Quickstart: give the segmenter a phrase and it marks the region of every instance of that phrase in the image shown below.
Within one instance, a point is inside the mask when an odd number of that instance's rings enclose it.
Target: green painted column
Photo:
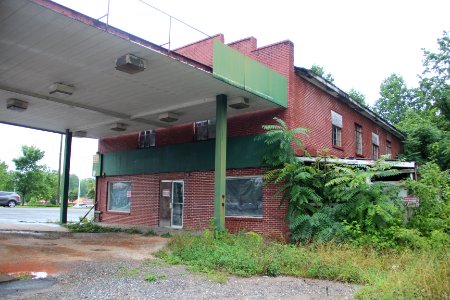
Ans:
[[[214,210],[214,214],[216,229],[223,231],[225,230],[225,216],[226,182],[226,156],[227,134],[227,96],[222,94],[216,96],[216,124],[215,159],[215,187]]]
[[[63,225],[67,223],[68,196],[69,192],[70,162],[71,152],[72,137],[72,133],[66,128],[65,137],[65,149],[63,167],[63,195],[60,208],[60,221]]]

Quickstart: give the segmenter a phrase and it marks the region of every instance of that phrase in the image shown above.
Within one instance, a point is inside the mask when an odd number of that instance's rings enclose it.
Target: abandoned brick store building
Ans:
[[[286,121],[290,128],[303,127],[310,129],[309,135],[303,138],[308,152],[314,156],[319,149],[327,148],[333,156],[344,158],[372,159],[388,153],[393,159],[401,150],[402,134],[365,107],[359,104],[335,86],[308,70],[294,66],[294,44],[289,40],[258,48],[256,39],[251,37],[224,45],[224,35],[217,35],[175,50],[180,54],[225,75],[223,79],[233,85],[255,85],[267,94],[274,93],[279,97],[278,107],[246,112],[253,104],[245,98],[228,99],[228,110],[241,112],[236,116],[228,116],[227,120],[225,225],[228,230],[237,231],[244,229],[272,235],[284,235],[287,231],[284,208],[279,208],[279,198],[274,198],[275,187],[263,184],[261,162],[264,146],[254,140],[255,135],[263,133],[261,125],[274,123],[273,118],[277,117]],[[182,108],[172,110],[171,127],[138,132],[99,139],[99,151],[102,162],[101,175],[98,179],[98,208],[103,222],[156,226],[165,226],[194,230],[206,228],[214,214],[214,152],[216,132],[215,115],[211,114],[210,118],[187,123],[177,122],[176,117],[184,113]],[[282,75],[285,81],[271,90],[271,76]],[[170,114],[161,117],[171,118]],[[256,71],[252,72],[252,65]]]
[[[309,70],[294,66],[294,45],[290,40],[259,47],[256,38],[250,37],[229,44],[221,34],[175,49],[168,45],[157,45],[108,24],[109,9],[104,17],[95,19],[49,0],[2,0],[0,4],[0,50],[3,59],[0,80],[0,122],[65,134],[61,215],[61,223],[67,223],[67,214],[72,136],[99,139],[98,152],[94,157],[93,174],[96,178],[96,216],[103,222],[199,230],[208,227],[212,218],[218,228],[234,231],[245,229],[276,236],[287,236],[288,230],[285,221],[285,208],[279,206],[279,198],[273,197],[277,187],[264,184],[262,159],[266,146],[254,137],[263,133],[262,125],[274,123],[274,116],[284,120],[290,128],[303,127],[311,130],[303,139],[308,153],[314,157],[323,149],[329,149],[329,154],[349,162],[365,163],[384,154],[395,158],[402,148],[403,134],[364,106],[353,100],[343,91]],[[162,35],[154,28],[146,28],[155,36]]]

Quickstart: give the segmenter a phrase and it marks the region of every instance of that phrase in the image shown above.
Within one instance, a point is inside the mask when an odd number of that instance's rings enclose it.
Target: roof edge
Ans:
[[[348,94],[333,84],[331,82],[316,74],[309,69],[304,68],[295,66],[294,69],[296,74],[310,82],[318,87],[330,95],[348,104],[352,108],[358,111],[363,114],[374,122],[382,127],[402,140],[405,140],[406,135],[391,124],[367,106],[360,103],[351,98]]]

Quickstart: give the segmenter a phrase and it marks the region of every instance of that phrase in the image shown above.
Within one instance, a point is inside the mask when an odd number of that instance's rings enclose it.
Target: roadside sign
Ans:
[[[406,207],[419,207],[419,199],[418,197],[406,196],[407,197],[403,197],[404,202]]]

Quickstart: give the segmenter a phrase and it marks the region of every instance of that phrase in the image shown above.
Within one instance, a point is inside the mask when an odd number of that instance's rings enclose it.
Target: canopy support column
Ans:
[[[66,129],[65,134],[65,149],[63,167],[63,192],[61,204],[60,209],[60,222],[65,225],[67,222],[68,198],[69,192],[70,165],[71,152],[72,138],[72,132],[68,129]]]
[[[215,225],[217,230],[221,231],[225,231],[225,217],[226,183],[226,156],[227,134],[227,96],[222,94],[216,96],[216,133],[215,156],[215,187],[214,210]]]

